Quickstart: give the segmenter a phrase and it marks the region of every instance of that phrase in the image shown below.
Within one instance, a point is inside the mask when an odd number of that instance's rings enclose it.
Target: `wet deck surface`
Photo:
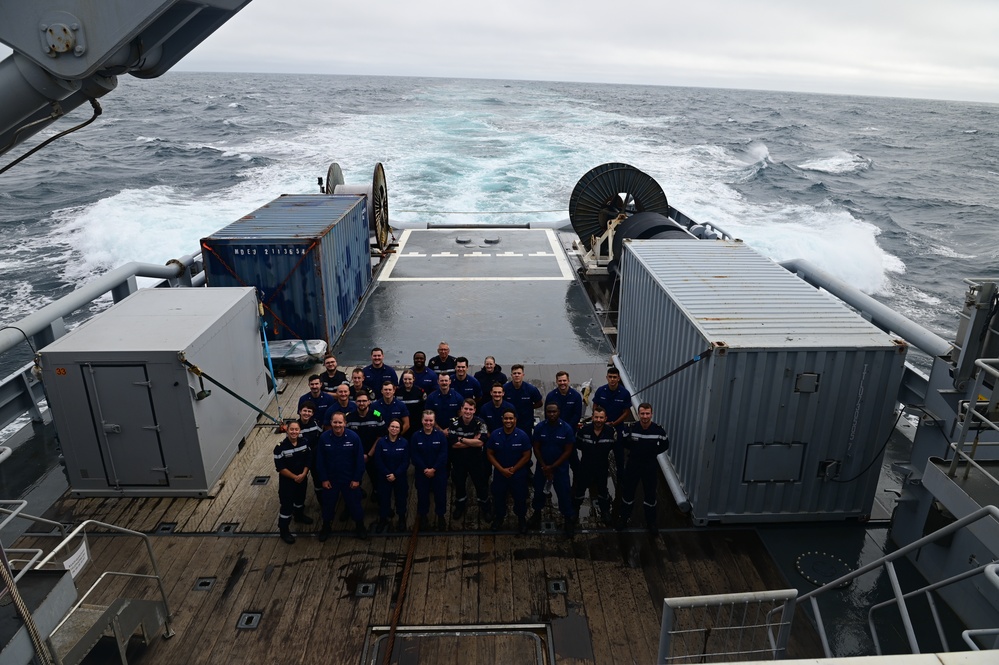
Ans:
[[[482,635],[408,637],[399,632],[395,662],[531,662],[535,642],[524,631],[540,634],[546,663],[550,652],[558,663],[654,662],[664,597],[785,588],[787,584],[754,530],[744,528],[691,528],[660,485],[661,531],[657,538],[647,535],[637,514],[629,531],[617,532],[594,522],[585,503],[580,531],[571,541],[561,533],[561,519],[551,504],[544,510],[555,529],[520,537],[509,530],[494,534],[478,521],[474,506],[460,523],[449,520],[447,531],[418,534],[398,625],[405,630],[453,625],[479,629]],[[277,490],[271,450],[280,437],[271,428],[258,428],[227,470],[214,498],[78,499],[63,497],[45,516],[69,523],[94,518],[149,533],[166,583],[176,636],[168,640],[157,639],[148,647],[132,646],[130,663],[302,662],[359,663],[366,652],[372,663],[378,638],[393,619],[412,534],[372,535],[366,542],[353,537],[348,522],[335,522],[338,531],[324,544],[314,537],[318,527],[293,526],[299,541],[289,547],[276,537]],[[103,569],[148,572],[142,543],[136,538],[91,535],[89,542],[93,561],[76,582],[85,590]],[[818,639],[799,609],[789,655],[814,658],[822,654]],[[98,593],[106,598],[124,596],[154,597],[147,582],[113,580]],[[303,390],[305,375],[296,375],[280,398],[286,415]],[[28,534],[17,545],[51,548],[55,537]],[[261,612],[260,626],[254,629],[237,628],[243,612]],[[372,584],[372,597],[355,596],[360,584]],[[368,524],[377,516],[374,504],[364,501]],[[306,512],[317,515],[315,497],[307,497]],[[551,591],[552,581],[565,581],[565,593]],[[211,588],[203,590],[199,578],[215,578]],[[514,627],[497,635],[488,634],[498,625]],[[270,477],[268,484],[253,484],[256,477]],[[509,515],[505,528],[516,526]],[[172,524],[173,533],[160,532]]]
[[[608,363],[612,350],[592,314],[592,307],[560,245],[561,240],[554,231],[545,229],[465,229],[457,230],[404,230],[396,253],[382,269],[355,323],[335,350],[342,362],[367,361],[372,346],[383,347],[387,364],[409,365],[414,351],[423,350],[432,358],[439,340],[449,341],[452,354],[469,357],[473,373],[486,355],[493,355],[504,367],[514,363],[569,367]]]

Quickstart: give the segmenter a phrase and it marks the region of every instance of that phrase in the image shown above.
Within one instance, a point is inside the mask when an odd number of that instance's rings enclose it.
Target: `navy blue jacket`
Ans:
[[[421,473],[428,468],[434,468],[437,474],[443,473],[447,466],[448,443],[442,431],[435,429],[429,436],[421,429],[411,434],[410,450],[412,462],[417,471]]]
[[[428,396],[425,403],[426,409],[433,410],[436,417],[436,423],[442,428],[446,427],[451,420],[458,415],[462,404],[465,398],[451,388],[446,396],[439,391],[435,391]]]
[[[307,401],[311,401],[315,404],[314,417],[317,423],[324,427],[329,425],[329,418],[332,414],[331,408],[336,402],[334,397],[328,393],[320,392],[319,397],[313,397],[311,391],[301,396],[298,402],[298,411],[300,411],[302,405]]]
[[[406,439],[400,436],[393,442],[386,436],[379,439],[376,444],[374,459],[381,478],[393,473],[398,479],[405,480],[411,457],[408,443]]]
[[[514,467],[521,459],[524,452],[532,451],[532,446],[528,436],[522,429],[516,428],[508,436],[501,427],[493,431],[486,446],[488,450],[493,450],[496,461],[504,468]],[[526,464],[514,474],[518,477],[527,475],[530,464]]]
[[[329,481],[334,484],[346,484],[353,481],[360,482],[364,472],[364,454],[361,441],[357,434],[347,428],[342,436],[337,437],[330,429],[320,436],[316,457],[316,474],[319,482]]]
[[[583,411],[583,402],[581,394],[570,386],[566,395],[562,395],[557,389],[550,391],[545,398],[545,404],[554,403],[559,406],[560,418],[570,425],[571,427],[576,428],[581,420]]]
[[[533,442],[540,444],[542,458],[546,464],[552,464],[563,454],[566,445],[575,445],[575,433],[574,428],[564,421],[560,419],[555,425],[551,425],[546,418],[536,426],[533,433]]]

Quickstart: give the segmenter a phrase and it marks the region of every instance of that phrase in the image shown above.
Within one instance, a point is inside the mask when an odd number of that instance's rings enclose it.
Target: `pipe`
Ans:
[[[0,355],[29,338],[43,331],[54,321],[69,315],[132,277],[142,277],[168,279],[175,279],[182,275],[186,267],[175,263],[165,266],[136,262],[130,262],[119,267],[86,284],[64,297],[17,322],[14,326],[0,329]],[[189,256],[179,260],[183,265],[183,259],[194,260]]]
[[[826,290],[870,317],[873,324],[885,330],[898,334],[907,342],[931,356],[936,357],[950,354],[952,345],[946,340],[860,291],[854,287],[825,272],[803,258],[778,263],[790,272],[797,274],[800,278],[812,285]]]

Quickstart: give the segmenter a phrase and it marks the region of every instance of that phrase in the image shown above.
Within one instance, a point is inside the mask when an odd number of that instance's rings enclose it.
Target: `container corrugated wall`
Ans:
[[[670,457],[697,521],[780,521],[869,515],[874,498],[883,446],[893,427],[892,413],[904,362],[905,345],[738,241],[629,241],[622,260],[618,356],[636,391],[713,346],[713,354],[637,396],[637,401],[649,401],[671,438]]]
[[[323,339],[332,347],[353,314],[371,279],[369,237],[364,196],[284,195],[201,241],[208,286],[254,286],[259,290],[269,334],[275,339]]]

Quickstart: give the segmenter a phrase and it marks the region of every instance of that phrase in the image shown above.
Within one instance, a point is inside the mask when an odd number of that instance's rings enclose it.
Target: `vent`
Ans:
[[[256,629],[259,625],[262,618],[262,612],[243,612],[240,616],[237,625],[237,629],[248,630]]]
[[[567,594],[567,583],[565,579],[556,579],[554,580],[549,580],[548,585],[548,592],[552,594]]]
[[[359,598],[372,597],[375,595],[376,584],[369,582],[362,582],[357,585],[355,592],[355,596]]]
[[[196,581],[192,589],[196,591],[207,591],[211,589],[214,585],[216,581],[216,577],[199,577]]]
[[[155,532],[161,534],[165,534],[174,533],[178,523],[172,522],[161,522],[156,528]]]
[[[270,476],[256,476],[251,480],[251,485],[267,485],[270,479]]]
[[[230,535],[234,533],[239,526],[239,522],[228,522],[220,525],[217,530],[217,535]]]

